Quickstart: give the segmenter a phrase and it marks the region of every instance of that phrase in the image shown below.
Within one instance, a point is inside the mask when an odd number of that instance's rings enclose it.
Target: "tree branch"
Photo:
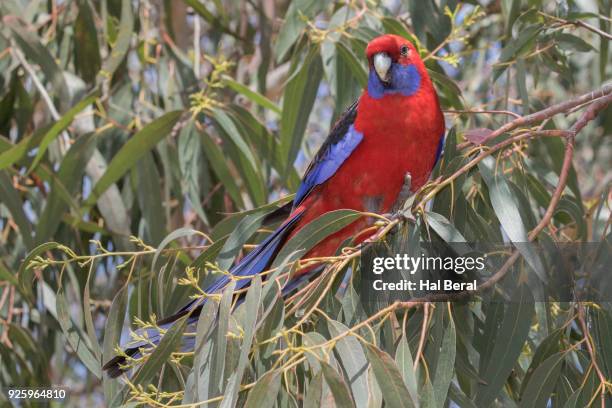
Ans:
[[[543,217],[533,230],[528,235],[529,242],[535,240],[539,234],[551,221],[566,185],[568,176],[571,169],[572,160],[574,151],[575,137],[589,122],[596,118],[598,113],[606,107],[612,100],[612,93],[608,92],[606,96],[591,104],[587,109],[572,126],[569,131],[552,131],[555,132],[563,132],[566,142],[564,159],[558,182],[550,202]],[[478,292],[481,292],[492,287],[504,277],[510,268],[519,257],[520,253],[516,249],[500,269],[478,288]],[[406,306],[412,307],[414,302],[446,301],[470,297],[474,293],[468,291],[451,294],[438,294],[424,297],[407,302]],[[506,140],[495,146],[506,146],[518,140],[523,136],[532,137],[546,131],[538,131],[525,133]],[[469,163],[453,175],[454,176],[466,167],[471,164],[470,168],[474,166],[473,162],[478,162],[493,152],[488,151],[482,153]],[[556,105],[552,107],[534,114],[540,117],[542,112],[546,111],[551,112],[556,111]],[[612,86],[606,87],[612,92]],[[593,95],[597,92],[593,92],[586,95]],[[571,105],[566,108],[571,110]]]
[[[602,97],[612,94],[612,84],[607,84],[599,89],[582,95],[573,99],[553,105],[540,111],[521,117],[509,122],[493,132],[480,143],[483,144],[505,133],[518,128],[541,122],[560,113],[564,113],[575,107]],[[471,145],[468,141],[457,146],[461,149]]]

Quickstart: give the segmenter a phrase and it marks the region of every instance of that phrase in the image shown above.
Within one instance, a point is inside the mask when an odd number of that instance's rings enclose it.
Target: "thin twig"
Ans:
[[[33,68],[27,61],[20,49],[13,45],[11,48],[11,54],[19,61],[23,68],[27,71],[35,86],[38,90],[46,104],[53,120],[58,121],[61,117],[50,96],[36,74]],[[68,133],[64,130],[61,134],[62,136],[60,145],[61,153],[64,154],[68,149],[70,139]]]
[[[523,116],[512,121],[504,125],[493,132],[485,139],[480,143],[483,144],[499,136],[520,127],[525,127],[542,121],[560,113],[566,112],[574,107],[608,95],[612,93],[612,84],[607,84],[599,89],[582,95],[576,98],[553,105],[547,108],[529,115]],[[467,147],[463,144],[459,144],[458,148]]]
[[[597,374],[601,383],[601,407],[605,408],[605,395],[607,387],[608,382],[597,362],[595,352],[592,344],[592,340],[585,320],[585,314],[583,302],[579,302],[577,306],[578,308],[578,320],[580,324],[586,344],[588,352],[591,358],[591,363]]]
[[[539,131],[528,131],[509,138],[483,151],[451,175],[438,184],[430,191],[429,191],[416,207],[422,207],[440,191],[446,186],[450,184],[460,176],[465,173],[466,173],[487,157],[500,150],[519,141],[540,136],[547,137],[564,137],[569,135],[571,131],[557,130],[543,130]]]
[[[20,63],[30,76],[34,84],[40,93],[46,104],[52,117],[56,121],[60,119],[60,115],[55,106],[51,98],[46,90],[44,86],[40,81],[37,75],[32,66],[28,63],[23,54],[16,46],[11,47],[11,52],[13,55]]]
[[[194,57],[194,64],[193,68],[196,79],[200,79],[200,30],[201,28],[199,15],[195,14],[193,19],[194,29],[193,37]]]
[[[521,118],[521,115],[511,111],[507,110],[456,110],[448,109],[443,111],[444,113],[459,114],[502,114],[512,116],[516,118]]]
[[[582,27],[608,40],[612,40],[612,35],[601,30],[581,20],[567,20],[559,17],[553,16],[543,12],[538,11],[539,14],[546,17],[558,22],[563,26],[571,25],[578,27]]]
[[[423,354],[424,347],[425,341],[427,337],[427,330],[429,322],[429,312],[431,307],[430,303],[425,303],[423,306],[424,311],[423,315],[423,319],[419,343],[416,355],[415,356],[413,364],[413,370],[416,372],[419,362]]]

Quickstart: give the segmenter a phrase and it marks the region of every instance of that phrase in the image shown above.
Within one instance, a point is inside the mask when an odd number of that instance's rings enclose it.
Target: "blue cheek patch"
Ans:
[[[397,64],[393,66],[391,74],[391,84],[398,92],[405,96],[410,96],[417,92],[420,86],[421,77],[415,65],[411,64],[406,66]]]
[[[298,190],[294,199],[294,205],[298,205],[312,189],[326,181],[333,176],[340,167],[349,157],[354,150],[359,144],[363,138],[363,134],[355,129],[352,124],[346,133],[337,143],[330,145],[318,162],[313,163],[313,167],[308,172],[304,178]]]
[[[400,94],[404,96],[410,96],[417,92],[420,86],[421,81],[421,77],[415,65],[414,64],[406,65],[402,65],[394,63],[391,68],[391,80],[389,85],[385,85],[379,78],[377,74],[372,70],[370,71],[368,81],[368,94],[375,99],[379,99],[386,95],[393,94]]]
[[[378,77],[378,76],[372,68],[369,73],[369,76],[367,85],[367,89],[368,93],[371,97],[375,99],[379,99],[383,96],[385,92],[385,88],[382,82]]]

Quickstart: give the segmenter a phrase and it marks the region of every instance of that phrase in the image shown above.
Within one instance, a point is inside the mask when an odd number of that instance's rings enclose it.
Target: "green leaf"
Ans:
[[[249,111],[238,105],[232,105],[232,112],[238,124],[244,127],[243,134],[248,135],[250,143],[257,151],[258,155],[264,160],[270,163],[271,165],[279,174],[283,172],[285,168],[285,159],[282,155],[278,138],[274,135]],[[297,189],[300,183],[300,178],[292,165],[289,170],[287,181],[287,187],[293,190]]]
[[[435,371],[435,376],[433,380],[433,389],[437,407],[444,408],[449,388],[454,375],[455,360],[456,352],[456,335],[455,324],[451,316],[450,321],[444,333]]]
[[[451,386],[449,390],[449,399],[450,399],[457,404],[462,408],[478,408],[474,404],[472,400],[467,397],[461,390],[452,383],[451,382]]]
[[[242,339],[241,350],[237,370],[229,377],[228,385],[224,393],[224,398],[221,404],[221,408],[227,408],[234,407],[236,403],[243,375],[247,365],[255,332],[259,309],[261,304],[261,289],[262,291],[261,277],[257,275],[251,280],[251,284],[246,296],[244,307],[247,312],[243,328],[244,334]]]
[[[229,22],[228,16],[223,5],[218,0],[214,0],[214,2],[218,16],[217,16],[207,9],[211,7],[207,4],[203,4],[200,0],[184,0],[185,3],[193,8],[195,12],[199,14],[203,19],[216,29],[233,36],[239,39],[239,34],[233,31],[223,23]]]
[[[408,341],[405,336],[403,336],[398,344],[395,356],[395,361],[399,369],[405,384],[413,401],[418,401],[419,399],[416,376],[414,370],[414,364]]]
[[[131,381],[134,385],[143,384],[148,384],[160,371],[162,367],[167,361],[170,356],[178,347],[181,343],[187,322],[189,316],[185,316],[174,323],[172,325],[163,336],[161,340],[150,355],[147,360],[134,376]]]
[[[129,0],[121,0],[121,19],[119,25],[119,32],[110,52],[110,57],[105,60],[99,75],[99,79],[106,78],[111,79],[113,75],[124,59],[130,47],[131,39],[134,32],[134,19],[132,9],[132,2]]]
[[[503,8],[507,17],[506,22],[506,36],[511,36],[513,26],[519,16],[521,7],[521,0],[512,0],[508,2],[504,2],[505,8]]]
[[[255,213],[248,215],[241,220],[224,244],[222,249],[217,258],[218,266],[222,269],[226,270],[230,268],[233,263],[235,258],[242,249],[243,246],[252,235],[257,231],[266,215],[266,213]]]
[[[306,353],[306,357],[309,367],[312,372],[320,372],[320,361],[325,360],[327,356],[322,347],[315,347],[327,342],[327,339],[321,334],[317,332],[308,332],[302,337],[303,345],[312,349],[310,353]],[[336,363],[335,357],[331,354],[329,354],[330,359],[330,363],[335,365]]]
[[[379,408],[383,406],[383,399],[382,392],[378,384],[373,370],[370,364],[368,371],[368,391],[369,395],[368,400],[368,405],[370,408],[374,407]]]
[[[340,41],[336,43],[336,51],[338,55],[344,62],[347,66],[361,88],[367,87],[367,73],[364,68],[351,49],[349,48]]]
[[[561,344],[560,342],[563,336],[563,330],[561,329],[556,330],[543,340],[535,351],[528,369],[523,379],[521,386],[521,395],[523,395],[526,387],[530,382],[531,378],[539,366],[550,357],[561,350]]]
[[[561,198],[555,210],[555,217],[561,221],[561,215],[565,214],[569,215],[570,219],[574,222],[577,230],[577,238],[582,239],[586,239],[587,227],[586,218],[580,205],[577,203],[580,201],[571,196],[567,195]]]
[[[557,174],[560,174],[562,168],[563,158],[565,151],[564,142],[559,138],[543,138],[539,140],[546,146],[547,154],[551,161],[552,167]],[[581,198],[582,196],[578,182],[576,171],[572,165],[570,168],[567,180],[567,185],[575,197]],[[577,200],[577,204],[582,205],[581,200]],[[556,180],[554,182],[556,186]]]
[[[561,352],[553,355],[544,361],[534,372],[524,392],[521,397],[520,408],[534,408],[546,406],[557,384],[566,352]]]
[[[98,379],[102,377],[100,360],[96,357],[89,347],[88,343],[88,339],[80,327],[77,326],[70,315],[69,308],[63,290],[61,289],[56,295],[56,302],[57,318],[66,339],[81,361]]]
[[[9,26],[12,32],[14,39],[26,58],[33,61],[40,66],[46,78],[53,86],[53,88],[62,103],[66,103],[69,99],[68,88],[65,81],[64,76],[62,71],[49,51],[40,41],[38,37],[32,32],[26,30],[16,24],[12,23]]]
[[[17,344],[23,351],[24,355],[28,355],[32,364],[34,370],[39,369],[48,369],[48,358],[45,354],[46,350],[40,347],[38,342],[33,338],[31,332],[26,328],[10,323],[6,328],[8,331],[8,338],[12,343],[12,352],[18,354],[18,349]]]
[[[449,18],[440,12],[436,3],[427,1],[410,1],[408,3],[412,26],[411,28],[421,41],[425,42],[429,33],[433,37],[434,46],[442,42],[448,33],[450,26]]]
[[[82,0],[78,2],[79,10],[74,26],[74,35],[75,39],[74,46],[74,50],[75,66],[76,70],[86,82],[90,83],[94,81],[101,65],[100,48],[98,41],[96,29],[91,9],[88,1]]]
[[[353,70],[362,68],[358,61],[349,61],[341,57],[339,42],[333,41],[323,43],[321,47],[321,55],[325,76],[331,87],[332,94],[334,98],[334,112],[331,125],[333,125],[344,112],[348,106],[352,105],[359,98],[363,88],[355,76]],[[334,21],[339,24],[346,19],[347,13],[344,7],[337,10],[330,22],[330,27],[335,26]],[[351,51],[345,48],[345,51],[349,52]]]
[[[166,234],[166,214],[163,205],[163,200],[160,182],[161,177],[155,164],[152,154],[146,151],[143,156],[138,161],[135,168],[137,185],[136,194],[142,215],[141,219],[146,227],[144,238],[153,245],[158,245]]]
[[[426,219],[427,223],[446,243],[453,243],[453,250],[457,251],[460,253],[467,253],[471,251],[471,247],[466,242],[466,240],[459,230],[448,220],[442,215],[432,212],[426,212]]]
[[[530,51],[532,47],[535,43],[535,39],[542,29],[541,25],[534,24],[521,31],[517,39],[509,40],[501,51],[498,64],[500,64],[494,68],[494,72],[493,76],[495,81],[505,71],[507,67],[512,61],[528,51]]]
[[[323,375],[322,371],[318,371],[313,377],[308,386],[306,390],[306,396],[304,404],[304,408],[317,408],[321,407],[323,392]]]
[[[456,82],[444,74],[433,70],[427,70],[428,74],[431,78],[434,83],[440,87],[442,91],[445,91],[445,95],[449,98],[452,103],[452,105],[459,108],[463,106],[462,102],[459,98],[462,96],[462,90]]]
[[[521,98],[521,109],[523,115],[527,115],[530,111],[529,106],[529,95],[527,90],[526,67],[525,60],[521,58],[517,60],[515,65],[516,77],[516,87],[518,91]]]
[[[284,59],[284,57],[302,33],[307,24],[305,18],[312,18],[325,6],[325,2],[318,0],[297,0],[290,3],[285,16],[285,20],[277,36],[277,40],[275,46],[275,53],[279,62]]]
[[[612,377],[612,317],[609,311],[601,309],[597,307],[591,307],[590,311],[593,327],[591,333],[595,344],[597,361],[607,378]]]
[[[278,371],[274,370],[266,373],[258,379],[254,387],[250,390],[244,407],[247,408],[252,408],[269,407],[273,406],[279,391],[281,383],[281,377]]]
[[[387,33],[394,34],[401,36],[407,39],[414,44],[418,49],[419,44],[419,40],[412,33],[407,30],[402,22],[396,19],[389,17],[382,17],[382,23]]]
[[[202,144],[200,135],[193,120],[189,120],[183,127],[178,135],[177,158],[181,176],[181,191],[189,197],[190,203],[193,209],[204,223],[208,224],[209,222],[201,203],[201,178],[202,170],[208,171],[208,167],[202,161]],[[170,167],[165,165],[164,170]]]
[[[48,242],[38,246],[30,251],[19,267],[18,278],[22,292],[27,294],[28,298],[33,299],[33,294],[32,287],[34,283],[33,280],[33,272],[30,263],[38,256],[45,252],[63,246],[56,242]]]
[[[0,170],[4,169],[22,160],[31,149],[35,148],[51,126],[44,127],[35,131],[33,135],[21,139],[17,144],[13,145],[7,142],[0,138],[0,140],[4,146],[3,147],[0,154]]]
[[[194,351],[194,360],[191,374],[193,385],[191,385],[188,378],[183,404],[209,398],[209,390],[212,382],[210,378],[212,357],[215,345],[212,336],[217,327],[215,324],[217,318],[218,304],[215,302],[207,302],[203,307],[198,318]]]
[[[232,119],[226,112],[220,109],[214,109],[213,115],[219,133],[229,144],[227,147],[233,159],[234,164],[238,167],[245,182],[245,186],[256,205],[261,205],[265,203],[266,199],[265,185],[261,173],[261,166],[258,159],[253,154],[245,139]]]
[[[204,4],[203,4],[198,0],[184,0],[184,2],[193,8],[196,13],[197,13],[207,21],[211,22],[215,21],[216,17],[208,10]]]
[[[302,228],[283,246],[275,260],[272,266],[277,266],[279,260],[284,260],[291,254],[298,251],[302,253],[306,252],[319,242],[350,224],[362,216],[361,213],[353,210],[336,210],[325,213]]]
[[[519,210],[520,206],[516,196],[513,193],[502,171],[494,173],[495,165],[495,161],[492,157],[488,157],[479,163],[479,170],[488,187],[492,206],[504,230],[510,239],[516,246],[519,251],[543,282],[548,282],[541,261],[533,246],[528,244],[529,240],[523,218]]]
[[[243,138],[229,115],[224,111],[220,109],[215,109],[213,112],[213,117],[218,125],[222,128],[231,141],[246,158],[251,163],[257,163],[257,162],[250,148]]]
[[[116,294],[111,304],[105,324],[103,344],[102,349],[103,363],[110,360],[115,354],[115,348],[120,341],[125,315],[127,304],[127,298],[128,290],[127,286],[123,286]],[[103,380],[104,394],[106,401],[111,401],[118,391],[119,387],[119,383],[117,379],[112,379],[107,376],[103,376]]]
[[[11,178],[6,170],[2,170],[0,173],[0,201],[7,207],[19,229],[20,235],[28,249],[34,247],[34,241],[32,237],[32,232],[30,222],[26,216],[23,208],[23,204],[17,190],[13,189],[13,184]]]
[[[0,281],[5,281],[14,286],[18,286],[20,284],[19,283],[17,279],[5,266],[0,259]]]
[[[528,242],[527,232],[519,212],[519,204],[512,193],[502,172],[493,172],[496,164],[493,158],[489,157],[482,161],[484,164],[480,166],[480,172],[488,187],[492,205],[499,220],[506,233],[513,242]]]
[[[343,408],[353,408],[355,405],[351,397],[348,387],[343,379],[334,369],[331,365],[324,361],[320,361],[323,375],[332,393],[336,407]]]
[[[170,304],[172,297],[172,293],[175,288],[173,280],[175,276],[172,268],[163,267],[159,270],[157,263],[164,249],[171,244],[178,238],[194,235],[202,235],[199,231],[194,230],[190,228],[180,228],[167,235],[158,246],[157,248],[151,264],[151,270],[158,272],[157,287],[157,298],[159,310],[170,313],[174,311],[175,305]],[[180,258],[182,254],[185,257],[184,264],[189,266],[190,262],[189,257],[181,251],[176,253],[176,257]],[[173,310],[168,310],[168,306],[172,309]],[[178,245],[172,245],[176,247]]]
[[[209,135],[204,132],[200,132],[202,145],[205,154],[210,164],[216,175],[222,183],[225,189],[236,205],[243,209],[244,207],[241,192],[236,182],[236,178],[232,175],[225,157],[220,147],[211,139]]]
[[[335,343],[335,350],[346,375],[345,376],[351,389],[354,401],[358,407],[367,407],[368,394],[367,383],[367,371],[368,363],[362,348],[359,342],[354,336],[349,335],[343,337]],[[349,328],[339,322],[329,319],[328,324],[329,332],[332,337],[336,337],[349,331]]]
[[[186,227],[182,227],[184,228],[179,228],[173,231],[164,238],[157,247],[152,263],[152,269],[155,270],[157,265],[157,261],[162,252],[171,242],[181,238],[193,235],[203,235],[200,231]]]
[[[90,291],[90,286],[92,271],[95,265],[93,262],[92,265],[89,269],[85,285],[82,302],[83,302],[83,318],[85,325],[86,333],[89,339],[90,348],[97,360],[100,360],[102,356],[102,352],[97,337],[95,326],[93,321]]]
[[[477,406],[489,406],[497,396],[515,365],[528,335],[534,311],[534,305],[532,295],[526,284],[522,284],[515,290],[519,291],[519,296],[512,302],[507,305],[501,324],[494,339],[489,337],[485,340],[493,345],[490,354],[485,355],[487,359],[480,362],[483,368],[480,372],[480,376],[486,383],[479,383],[475,402]]]
[[[111,161],[105,173],[97,182],[92,190],[91,194],[84,204],[90,206],[96,203],[97,199],[113,184],[119,180],[126,172],[130,170],[145,153],[149,151],[161,140],[170,133],[176,123],[181,115],[183,111],[173,111],[158,118],[144,127],[127,141]]]
[[[321,58],[318,47],[312,47],[300,67],[296,58],[292,63],[292,75],[285,88],[283,96],[283,113],[280,125],[280,139],[281,151],[286,159],[283,179],[293,164],[302,143],[303,136],[312,110],[323,71]]]
[[[384,401],[388,406],[393,408],[400,407],[414,407],[415,405],[405,384],[401,374],[396,364],[389,355],[375,346],[370,344],[365,344],[369,360],[372,366],[375,377],[382,392]]]
[[[43,137],[38,147],[38,151],[29,168],[28,172],[31,172],[38,164],[45,154],[48,147],[57,137],[64,130],[71,124],[77,114],[93,103],[98,98],[99,94],[99,90],[95,90],[85,97],[67,112],[57,121],[53,125]]]
[[[249,99],[259,105],[276,113],[280,115],[282,112],[280,108],[273,102],[267,98],[263,95],[236,81],[228,76],[224,76],[223,82],[235,91]]]
[[[224,373],[226,369],[225,364],[226,360],[227,346],[228,341],[227,337],[229,322],[231,317],[232,305],[232,299],[234,295],[235,281],[231,281],[224,290],[222,296],[219,306],[219,315],[216,336],[216,340],[214,344],[214,352],[212,360],[210,386],[210,395],[219,395],[223,390],[224,382],[223,384]]]
[[[85,172],[85,167],[92,154],[96,146],[97,140],[96,133],[89,133],[78,138],[65,155],[62,161],[56,178],[52,178],[50,191],[43,211],[40,216],[36,231],[36,239],[39,244],[49,239],[54,235],[62,220],[61,216],[67,211],[67,203],[59,198],[64,194],[75,195]]]
[[[558,33],[555,37],[559,44],[561,48],[574,50],[580,52],[588,52],[596,50],[592,45],[588,43],[581,38],[577,36],[567,33]]]

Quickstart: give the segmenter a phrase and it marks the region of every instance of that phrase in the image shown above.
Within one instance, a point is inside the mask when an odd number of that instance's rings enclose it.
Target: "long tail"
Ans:
[[[230,269],[231,274],[237,276],[254,276],[266,270],[269,266],[290,232],[291,232],[302,215],[302,211],[293,215],[259,245],[239,262]],[[106,363],[103,367],[111,378],[115,378],[122,374],[127,361],[126,355],[133,358],[140,358],[144,349],[150,348],[159,343],[162,337],[157,329],[145,329],[148,342],[144,341],[130,344],[124,351],[125,355],[118,355]],[[158,321],[157,325],[164,330],[168,329],[180,318],[191,313],[188,324],[197,322],[199,314],[206,301],[205,297],[193,300],[173,314]],[[218,293],[223,290],[230,281],[229,276],[222,276],[204,291],[209,294]],[[241,289],[249,285],[250,279],[241,279],[236,282],[236,289]],[[181,348],[185,350],[193,348],[193,344],[184,343]]]

